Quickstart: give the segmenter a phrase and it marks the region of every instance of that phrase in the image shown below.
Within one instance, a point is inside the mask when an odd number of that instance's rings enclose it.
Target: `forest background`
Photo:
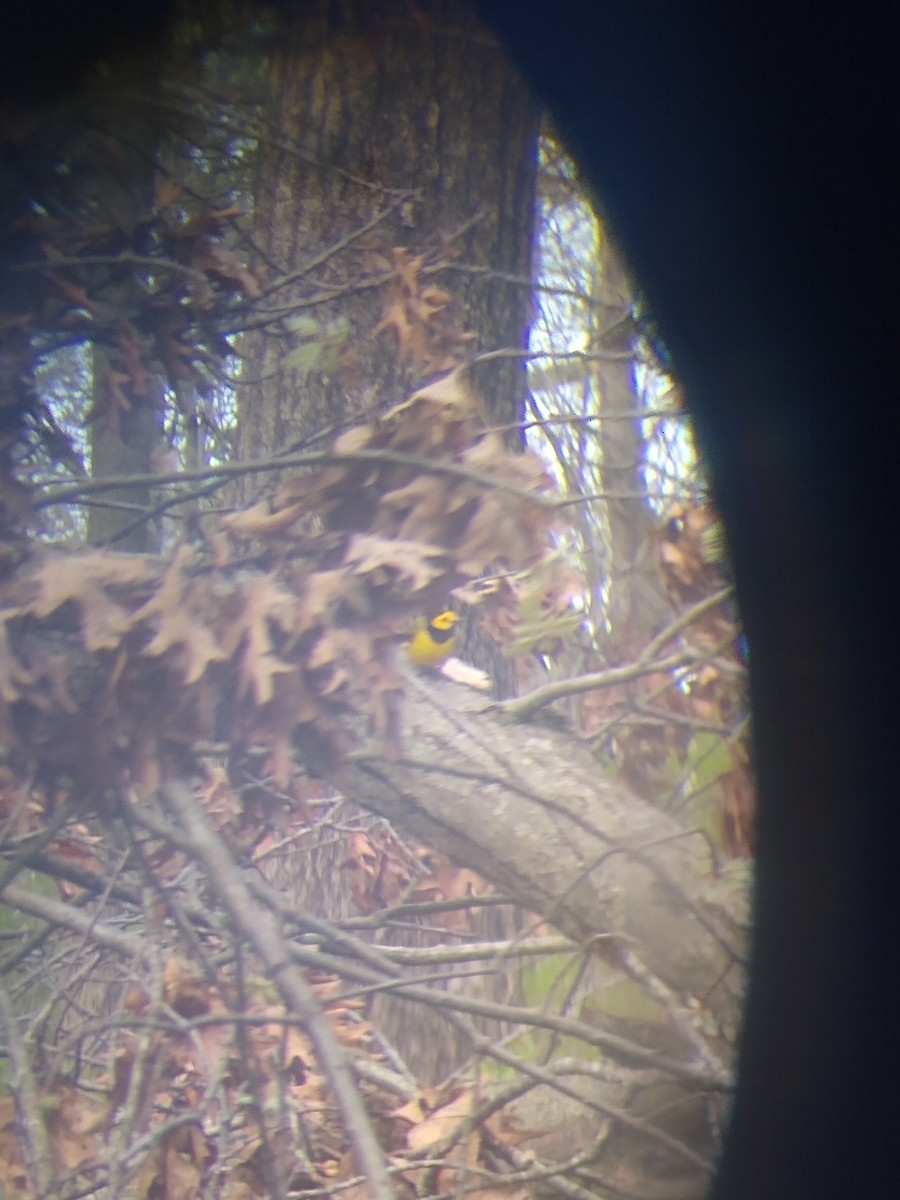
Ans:
[[[727,1097],[739,1004],[752,813],[742,655],[720,539],[680,400],[636,293],[569,161],[493,39],[463,7],[394,4],[379,10],[303,5],[288,16],[236,8],[213,28],[187,7],[159,64],[109,61],[68,104],[3,119],[9,171],[2,198],[3,568],[2,1017],[6,1072],[0,1176],[10,1194],[175,1196],[486,1191],[664,1195],[703,1194]],[[400,650],[411,621],[451,601],[465,614],[459,656],[486,673],[495,697],[405,670]]]

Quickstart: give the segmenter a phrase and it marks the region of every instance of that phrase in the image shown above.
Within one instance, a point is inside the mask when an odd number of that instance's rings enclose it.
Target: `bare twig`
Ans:
[[[27,1165],[37,1197],[51,1196],[52,1170],[52,1155],[47,1129],[41,1114],[37,1084],[31,1069],[19,1031],[15,1014],[4,989],[0,986],[0,1019],[10,1067],[9,1085],[16,1111],[19,1129],[28,1158]]]
[[[81,937],[89,937],[94,942],[128,958],[139,959],[143,957],[147,945],[139,938],[126,934],[106,923],[98,921],[91,915],[83,912],[69,904],[48,897],[15,884],[9,884],[0,890],[0,899],[16,908],[57,926],[71,930]]]
[[[375,1200],[393,1200],[394,1195],[383,1154],[352,1076],[346,1056],[334,1037],[319,1003],[300,971],[291,963],[288,947],[272,914],[256,901],[222,842],[208,825],[194,796],[184,784],[169,783],[161,791],[164,801],[183,827],[195,854],[203,863],[210,882],[238,932],[253,946],[291,1011],[302,1018],[323,1071],[329,1082],[368,1186]]]
[[[623,1037],[605,1032],[574,1018],[558,1017],[535,1009],[497,1003],[487,1000],[475,1000],[465,996],[436,990],[411,982],[398,981],[394,990],[401,996],[418,1001],[442,1013],[448,1020],[460,1013],[489,1018],[503,1024],[517,1024],[527,1027],[541,1028],[579,1039],[606,1052],[613,1060],[624,1065],[659,1069],[687,1082],[706,1088],[720,1088],[721,1081],[707,1072],[661,1055]],[[377,973],[359,963],[292,943],[289,954],[299,963],[329,971],[345,978],[376,985],[384,981]],[[472,1036],[466,1025],[467,1036]],[[520,1062],[513,1056],[512,1062]]]
[[[692,652],[684,650],[665,659],[653,660],[663,647],[685,629],[708,612],[716,608],[733,594],[733,588],[729,586],[718,591],[689,608],[652,639],[636,660],[626,666],[610,668],[571,679],[555,681],[533,691],[522,697],[504,702],[498,706],[509,719],[520,720],[554,700],[593,690],[623,684],[646,675],[663,673],[690,665],[698,658]]]
[[[150,256],[142,256],[126,251],[113,255],[82,255],[41,260],[28,261],[10,265],[7,269],[11,271],[27,271],[36,270],[52,272],[60,268],[70,268],[97,265],[114,265],[137,266],[155,270],[165,270],[184,274],[203,282],[207,282],[207,277],[205,273],[197,269],[167,258]]]
[[[497,958],[530,957],[571,952],[580,950],[570,939],[559,937],[547,937],[521,940],[467,943],[457,946],[441,946],[421,948],[386,946],[381,949],[386,957],[401,965],[435,965],[445,963],[454,964]]]
[[[643,657],[626,666],[610,668],[571,679],[554,681],[520,698],[502,702],[497,706],[505,716],[513,720],[520,720],[555,700],[585,692],[626,683],[650,674],[664,673],[687,665],[692,659],[684,651],[664,659],[649,661]]]
[[[508,1067],[512,1067],[534,1081],[548,1086],[586,1107],[594,1110],[628,1128],[664,1146],[678,1156],[707,1171],[711,1171],[713,1165],[690,1149],[685,1143],[631,1115],[626,1111],[595,1099],[589,1099],[575,1089],[568,1086],[550,1069],[524,1061],[483,1035],[475,1032],[476,1048],[482,1053],[491,1057]]]
[[[385,220],[399,207],[415,195],[414,191],[407,190],[396,196],[388,205],[376,211],[368,221],[350,231],[343,237],[331,244],[300,266],[278,277],[262,290],[256,299],[260,299],[295,282],[325,263],[341,251],[347,248],[361,237],[370,232]]]
[[[561,501],[517,486],[483,472],[473,470],[457,464],[389,450],[359,450],[342,452],[330,451],[313,451],[282,457],[270,456],[263,459],[221,464],[206,468],[159,475],[155,474],[104,477],[87,480],[58,489],[35,499],[35,507],[40,508],[79,501],[83,496],[110,490],[129,489],[141,486],[165,486],[283,470],[292,467],[312,467],[354,462],[408,466],[426,474],[449,475],[529,500],[539,507],[555,509]]]
[[[683,630],[720,605],[734,594],[734,588],[729,585],[717,591],[688,608],[675,619],[658,634],[654,637],[642,653],[642,658],[648,658],[659,652],[666,643],[670,641]]]

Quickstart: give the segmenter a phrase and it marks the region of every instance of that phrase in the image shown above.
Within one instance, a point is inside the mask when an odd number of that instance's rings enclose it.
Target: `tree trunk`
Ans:
[[[91,428],[91,473],[94,478],[135,475],[145,477],[152,472],[153,457],[161,445],[160,408],[152,396],[129,396],[130,407],[118,414],[115,422],[110,419],[106,390],[110,373],[116,372],[114,358],[106,347],[97,346],[93,353],[93,385],[96,410],[105,413]],[[111,493],[111,499],[94,504],[89,511],[87,540],[94,545],[108,545],[117,550],[146,553],[156,548],[148,524],[140,519],[151,503],[151,489],[145,483]],[[155,381],[154,393],[159,390],[159,383]]]
[[[336,20],[335,6],[321,2],[294,7],[291,23],[280,29],[271,62],[255,182],[255,229],[258,244],[273,276],[295,276],[271,294],[271,307],[287,306],[310,291],[342,293],[330,301],[298,312],[327,330],[341,320],[347,333],[337,361],[299,370],[284,361],[299,339],[288,318],[253,346],[239,398],[238,457],[251,458],[283,448],[366,407],[400,398],[418,375],[416,360],[400,363],[390,332],[373,334],[383,312],[383,297],[374,288],[356,289],[361,276],[380,272],[398,247],[434,262],[453,258],[452,269],[436,279],[452,296],[452,314],[458,328],[475,334],[465,351],[501,348],[524,349],[530,314],[530,280],[537,116],[529,96],[495,42],[466,7],[427,2],[411,6],[396,0],[382,5],[346,4]],[[515,420],[523,392],[523,363],[509,358],[485,367],[478,380],[490,418],[506,424]],[[387,214],[362,236],[361,232],[379,213]]]
[[[601,328],[594,329],[591,346],[614,356],[597,362],[597,382],[603,419],[600,423],[603,489],[614,494],[605,502],[610,534],[608,553],[610,572],[608,617],[611,641],[618,651],[634,657],[660,628],[671,611],[655,563],[651,534],[654,527],[653,515],[643,494],[645,487],[642,470],[646,449],[637,413],[639,402],[636,388],[634,354],[634,324],[631,318],[633,294],[616,249],[604,228],[601,237],[601,255],[594,272],[594,298],[603,302],[593,310],[604,314]],[[618,317],[610,317],[618,308]]]
[[[341,776],[343,792],[483,875],[526,909],[539,912],[584,950],[574,1015],[586,1032],[575,1062],[554,1061],[571,1090],[563,1094],[547,1081],[513,1103],[512,1110],[529,1146],[543,1159],[562,1162],[596,1147],[589,1159],[603,1195],[610,1189],[655,1200],[698,1200],[706,1194],[727,1100],[744,990],[749,918],[745,872],[717,872],[707,840],[599,774],[595,760],[568,736],[539,728],[509,727],[484,710],[484,701],[450,684],[409,699],[404,712],[405,754],[391,763],[377,752],[357,755]],[[500,1041],[495,1020],[490,1032],[493,1045]],[[559,1054],[550,1038],[548,1058]]]
[[[504,727],[496,715],[484,712],[484,699],[450,683],[416,689],[421,699],[405,706],[403,735],[407,750],[397,764],[388,764],[380,753],[358,754],[342,773],[342,791],[486,877],[512,899],[544,915],[573,940],[604,956],[603,938],[614,938],[636,947],[652,973],[679,994],[700,997],[719,1028],[733,1034],[739,1017],[747,920],[745,887],[716,871],[708,840],[603,776],[591,755],[576,746],[569,735],[539,728]]]
[[[105,223],[120,235],[123,250],[138,251],[141,225],[152,211],[156,176],[155,157],[162,137],[158,113],[151,102],[159,84],[151,73],[135,79],[133,65],[118,64],[117,75],[107,82],[112,97],[99,103],[82,133],[71,146],[75,169],[83,174],[83,188],[95,203]],[[89,427],[92,476],[148,476],[162,441],[163,380],[143,369],[142,330],[134,328],[125,313],[121,322],[111,322],[93,344],[92,364],[93,420]],[[88,510],[87,538],[90,543],[135,553],[156,550],[152,531],[141,517],[151,504],[151,488],[144,484],[111,493]]]
[[[361,0],[340,7],[322,2],[295,6],[291,19],[278,33],[270,64],[255,176],[254,236],[273,281],[285,281],[262,299],[270,310],[297,306],[291,314],[244,339],[245,384],[239,388],[238,458],[250,459],[286,449],[361,412],[398,402],[422,378],[487,349],[525,350],[531,313],[531,259],[538,123],[536,107],[499,47],[466,5],[390,2],[373,7]],[[470,1049],[419,1007],[412,1018],[401,1001],[378,1002],[381,1025],[422,1078],[438,1079],[467,1058]],[[396,294],[387,287],[359,287],[361,278],[387,274],[403,260],[413,293],[435,285],[449,293],[447,336],[438,347],[404,343],[401,326],[375,332]],[[473,382],[485,405],[485,422],[511,426],[520,416],[525,380],[523,358],[512,355],[476,366]],[[342,907],[346,875],[311,861],[296,885],[304,901],[334,912]],[[333,334],[335,352],[297,362],[298,345],[325,342]],[[482,642],[483,657],[476,665],[495,668],[495,676],[512,671],[512,664]],[[335,840],[326,832],[318,854],[330,863]],[[260,484],[252,480],[238,489],[245,503]],[[421,931],[410,936],[431,945],[435,936]],[[428,266],[446,262],[448,269],[429,275]],[[332,296],[310,307],[310,295]]]

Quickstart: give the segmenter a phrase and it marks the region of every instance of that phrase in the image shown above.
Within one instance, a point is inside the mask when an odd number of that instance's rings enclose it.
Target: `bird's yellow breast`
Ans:
[[[455,646],[455,626],[458,620],[457,614],[448,610],[427,621],[422,622],[406,645],[406,651],[409,658],[415,665],[423,667],[438,667],[453,654]]]

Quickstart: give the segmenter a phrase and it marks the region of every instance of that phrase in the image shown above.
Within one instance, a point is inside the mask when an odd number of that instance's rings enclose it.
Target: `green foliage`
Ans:
[[[28,915],[0,901],[0,936],[9,940],[10,937],[40,928],[43,923],[39,918]],[[58,897],[58,891],[53,881],[44,874],[29,869],[16,873],[15,882],[20,887],[48,897]]]
[[[702,550],[704,561],[709,564],[716,564],[728,568],[729,558],[725,530],[723,522],[717,518],[701,535]]]
[[[584,977],[590,966],[581,953],[551,955],[530,963],[523,969],[520,982],[524,1004],[542,1011],[567,1012],[576,1019],[601,1027],[612,1019],[658,1024],[666,1020],[665,1011],[636,983],[623,977],[599,987],[591,987]],[[555,1058],[575,1057],[583,1061],[601,1061],[604,1053],[598,1048],[587,1045],[579,1038],[562,1036],[544,1029],[529,1029],[518,1035],[509,1047],[525,1061],[539,1063]],[[514,1072],[503,1066],[496,1071],[497,1078],[513,1077]]]
[[[550,955],[530,963],[523,968],[520,984],[524,1003],[529,1007],[544,1011],[558,1012],[565,1011],[577,989],[584,966],[584,956],[580,953],[563,953]],[[599,1060],[603,1055],[597,1048],[589,1046],[577,1038],[561,1036],[551,1031],[539,1029],[526,1029],[511,1042],[510,1048],[526,1062],[546,1062],[550,1057],[573,1056],[588,1060]],[[498,1077],[505,1077],[508,1069],[502,1067]]]
[[[0,984],[11,998],[13,1010],[18,1013],[29,1013],[45,1003],[50,994],[49,984],[27,964],[23,963],[14,970],[6,972]],[[0,903],[0,944],[11,946],[23,944],[44,927],[44,922],[4,903]],[[57,887],[49,877],[32,870],[24,870],[16,875],[16,883],[19,887],[49,897],[58,898]],[[0,1057],[0,1089],[8,1085],[9,1065],[6,1057]]]
[[[651,998],[640,985],[630,979],[622,978],[592,992],[584,999],[581,1006],[583,1019],[590,1019],[591,1013],[601,1017],[621,1019],[659,1024],[666,1020],[666,1015],[661,1005]]]
[[[683,791],[688,799],[688,809],[693,823],[706,834],[713,846],[721,849],[721,824],[718,818],[722,807],[722,793],[718,782],[736,769],[735,759],[729,743],[721,736],[712,732],[700,730],[694,733],[688,745],[685,764],[686,776]]]

